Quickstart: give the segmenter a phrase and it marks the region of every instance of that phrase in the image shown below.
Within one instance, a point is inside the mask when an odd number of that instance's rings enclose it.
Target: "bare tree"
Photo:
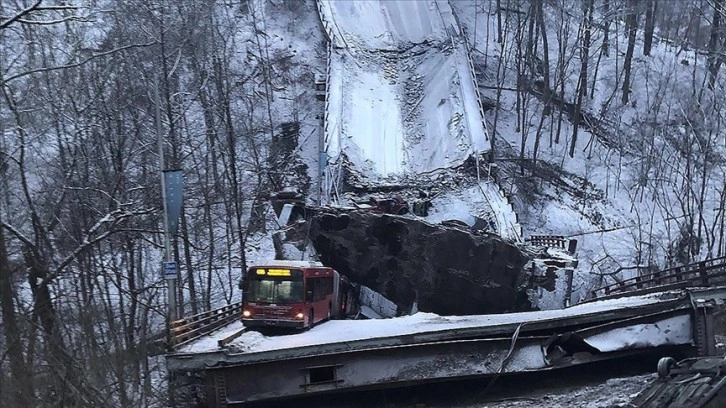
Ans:
[[[724,9],[723,0],[713,0],[713,16],[711,24],[711,31],[708,46],[708,66],[709,76],[708,85],[709,89],[714,90],[717,76],[721,66],[723,59],[721,51],[723,42],[723,35],[721,31],[721,20],[725,10]]]
[[[569,156],[574,158],[574,153],[578,136],[578,130],[581,118],[582,102],[587,93],[587,77],[591,36],[594,3],[593,0],[587,0],[583,5],[583,19],[581,24],[582,42],[580,49],[580,63],[581,61],[580,73],[577,88],[577,100],[575,106],[573,118],[573,133],[570,145]]]
[[[643,55],[648,56],[650,55],[651,51],[654,33],[655,23],[655,17],[657,5],[657,0],[648,0],[646,4],[645,24],[644,29],[644,40]]]
[[[624,64],[624,77],[622,85],[622,96],[621,101],[624,105],[628,103],[631,89],[630,88],[632,61],[634,50],[638,25],[638,16],[635,4],[633,0],[629,0],[628,10],[626,18],[626,29],[628,36],[628,41]]]

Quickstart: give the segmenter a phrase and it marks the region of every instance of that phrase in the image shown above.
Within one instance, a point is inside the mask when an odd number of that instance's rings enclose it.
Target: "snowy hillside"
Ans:
[[[621,102],[624,56],[627,52],[627,40],[621,37],[627,6],[604,18],[602,5],[595,4],[594,19],[612,24],[608,55],[604,55],[603,25],[592,28],[587,85],[577,138],[574,144],[571,109],[576,100],[582,53],[576,50],[584,44],[577,31],[586,21],[580,11],[546,3],[542,17],[549,41],[550,86],[559,92],[559,81],[567,107],[551,102],[552,114],[543,116],[546,101],[541,92],[521,81],[524,91],[516,92],[518,46],[524,49],[528,27],[521,25],[525,18],[536,18],[536,2],[523,2],[518,5],[523,14],[503,13],[504,43],[498,43],[497,14],[493,2],[455,2],[451,3],[468,35],[481,74],[482,95],[491,102],[499,101],[498,109],[488,109],[487,116],[496,146],[495,160],[506,169],[499,180],[514,199],[525,237],[532,234],[555,234],[578,240],[579,267],[576,273],[574,300],[613,277],[631,277],[644,270],[664,267],[723,254],[723,154],[724,138],[720,123],[720,94],[706,89],[707,59],[703,50],[688,47],[689,39],[683,39],[680,46],[656,36],[649,56],[643,56],[642,24],[636,36],[632,73],[632,87],[627,105]],[[541,35],[536,36],[532,61],[542,65],[544,49]],[[541,65],[535,70],[523,70],[530,81],[543,81]],[[666,19],[670,3],[655,18]]]
[[[578,241],[577,254],[579,264],[573,284],[573,302],[584,297],[590,290],[615,278],[627,278],[644,271],[723,254],[721,233],[724,171],[713,161],[720,157],[718,124],[709,120],[706,110],[716,111],[719,105],[712,92],[701,90],[706,80],[706,57],[657,37],[649,56],[634,55],[629,103],[622,104],[620,93],[627,42],[612,34],[622,33],[626,8],[609,17],[612,24],[608,55],[604,54],[602,28],[592,29],[588,62],[589,78],[574,142],[573,106],[576,102],[582,53],[577,51],[584,41],[577,30],[587,19],[554,4],[544,6],[542,20],[549,39],[550,85],[558,95],[547,102],[536,83],[543,80],[544,41],[537,35],[531,56],[523,56],[526,30],[522,22],[536,15],[536,2],[515,3],[522,13],[496,13],[495,2],[475,1],[316,2],[316,10],[328,39],[327,82],[322,150],[327,163],[322,181],[323,201],[346,205],[363,197],[343,194],[340,180],[342,165],[362,188],[405,185],[428,191],[434,186],[431,213],[426,223],[457,219],[473,226],[478,218],[491,222],[502,236],[518,243],[532,235],[560,235]],[[478,161],[477,177],[466,179],[451,175],[471,157]],[[400,192],[407,199],[415,199],[416,188]],[[638,52],[643,44],[640,30],[636,40]],[[483,102],[485,109],[484,122],[479,114]],[[473,71],[468,65],[468,55],[474,61]],[[501,29],[503,43],[496,41]],[[320,155],[307,160],[318,162]]]

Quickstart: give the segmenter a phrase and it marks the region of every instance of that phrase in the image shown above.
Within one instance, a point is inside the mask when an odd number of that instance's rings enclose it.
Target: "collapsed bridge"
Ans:
[[[173,322],[167,364],[171,378],[191,380],[193,386],[204,388],[208,406],[217,407],[260,401],[437,381],[548,370],[598,361],[655,352],[663,355],[706,356],[715,354],[713,308],[726,300],[726,259],[717,258],[659,272],[655,275],[615,284],[621,291],[606,287],[595,292],[601,296],[608,291],[610,298],[595,299],[561,310],[473,316],[443,316],[427,313],[389,319],[328,321],[305,332],[283,336],[267,336],[245,329],[239,320],[241,308],[238,303]],[[169,385],[176,389],[183,386],[178,380]],[[713,286],[697,288],[705,282]]]
[[[521,242],[521,228],[511,204],[495,180],[485,174],[481,160],[491,149],[469,46],[449,1],[439,0],[417,1],[381,1],[375,0],[347,2],[317,0],[318,13],[329,41],[323,140],[321,144],[321,203],[347,204],[346,189],[354,177],[358,186],[374,188],[406,179],[429,183],[432,174],[456,168],[469,161],[475,162],[476,176],[474,181],[447,192],[449,196],[469,205],[472,214],[485,216],[494,225],[499,235],[514,242]]]
[[[209,406],[220,407],[269,400],[446,380],[546,370],[655,351],[696,355],[711,355],[714,346],[711,307],[726,297],[725,288],[687,289],[719,281],[703,280],[623,298],[604,298],[562,310],[508,314],[449,317],[423,313],[394,319],[359,321],[330,321],[299,334],[269,337],[245,329],[238,320],[240,310],[233,304],[221,313],[214,311],[173,324],[172,347],[166,358],[172,378],[199,380]],[[444,1],[416,2],[319,2],[318,7],[330,39],[327,87],[325,119],[325,201],[340,200],[342,161],[347,160],[373,184],[401,173],[421,174],[443,166],[450,167],[460,160],[479,156],[487,150],[485,129],[475,96],[476,88],[473,70],[461,70],[467,65],[465,47]],[[521,241],[521,230],[511,208],[504,198],[493,183],[483,179],[474,190],[482,195],[496,218],[499,236]],[[379,28],[381,36],[354,35],[359,20],[387,22]],[[395,17],[408,14],[404,7],[414,7],[421,27],[409,32]],[[423,49],[434,48],[436,67],[417,65]],[[604,290],[607,296],[625,287],[641,289],[651,283],[641,279]],[[372,39],[407,44],[405,53],[384,43],[371,43]],[[435,131],[429,132],[420,119],[433,116]],[[420,70],[408,78],[400,75],[411,67]],[[340,7],[355,7],[356,13],[341,12]],[[435,96],[452,92],[457,96],[449,99]],[[423,150],[440,141],[442,149]],[[663,277],[651,277],[654,284],[666,282]],[[406,96],[405,88],[422,91]],[[441,89],[430,88],[435,83],[447,85]],[[427,140],[434,135],[446,135],[439,140]]]
[[[726,288],[671,291],[581,304],[567,309],[495,315],[449,317],[425,313],[390,319],[355,321],[330,321],[301,333],[282,336],[265,336],[255,331],[247,331],[236,321],[209,335],[181,345],[166,356],[168,368],[175,378],[195,378],[205,384],[207,404],[212,407],[232,406],[250,402],[447,380],[547,370],[658,351],[664,355],[708,355],[714,353],[712,305],[726,300]]]

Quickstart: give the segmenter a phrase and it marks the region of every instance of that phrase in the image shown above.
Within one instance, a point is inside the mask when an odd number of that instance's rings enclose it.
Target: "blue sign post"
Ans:
[[[178,275],[177,265],[176,262],[164,262],[164,278],[167,279],[177,279]]]

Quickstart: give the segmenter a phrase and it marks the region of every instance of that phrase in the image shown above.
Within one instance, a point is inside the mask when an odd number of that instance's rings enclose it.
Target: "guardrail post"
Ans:
[[[618,284],[617,289],[619,292],[623,292],[625,289],[625,285],[624,281],[620,281],[616,283]]]
[[[699,275],[701,279],[701,281],[704,286],[708,286],[709,282],[708,271],[706,267],[706,262],[700,262],[699,265]]]
[[[676,282],[681,281],[683,278],[682,271],[681,267],[676,267],[674,271],[674,274],[676,278]]]

